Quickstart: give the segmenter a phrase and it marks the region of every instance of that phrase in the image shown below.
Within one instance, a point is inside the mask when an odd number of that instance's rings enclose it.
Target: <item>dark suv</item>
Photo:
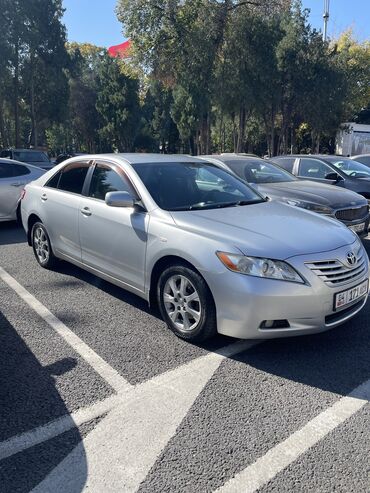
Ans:
[[[31,149],[8,149],[0,152],[0,157],[14,160],[42,168],[42,169],[47,170],[52,169],[53,165],[45,152]]]
[[[361,163],[346,157],[331,155],[288,155],[286,156],[277,156],[272,158],[273,161],[286,170],[301,178],[318,181],[331,184],[354,191],[363,196],[370,201],[370,168]]]

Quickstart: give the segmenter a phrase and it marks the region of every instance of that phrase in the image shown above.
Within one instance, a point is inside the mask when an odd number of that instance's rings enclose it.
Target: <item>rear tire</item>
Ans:
[[[40,266],[46,269],[51,269],[56,265],[57,259],[53,253],[49,237],[46,229],[42,222],[37,222],[32,226],[31,237],[31,241],[34,254]]]
[[[158,304],[162,317],[167,324],[170,330],[174,332],[180,338],[193,342],[201,342],[214,336],[217,332],[216,311],[212,295],[205,281],[198,273],[186,266],[181,264],[167,267],[158,279],[157,292],[157,296]]]

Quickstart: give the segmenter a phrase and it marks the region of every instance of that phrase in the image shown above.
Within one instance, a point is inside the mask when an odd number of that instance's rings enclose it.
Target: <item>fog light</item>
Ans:
[[[289,328],[290,326],[289,322],[285,319],[280,319],[282,320],[266,320],[261,323],[260,326],[261,329],[272,329],[285,328]]]

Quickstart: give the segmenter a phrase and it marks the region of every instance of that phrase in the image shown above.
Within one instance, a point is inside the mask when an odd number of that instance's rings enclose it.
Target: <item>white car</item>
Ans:
[[[20,219],[20,209],[19,205],[22,191],[25,185],[41,176],[45,173],[45,170],[39,168],[31,165],[8,159],[0,158],[0,222]]]

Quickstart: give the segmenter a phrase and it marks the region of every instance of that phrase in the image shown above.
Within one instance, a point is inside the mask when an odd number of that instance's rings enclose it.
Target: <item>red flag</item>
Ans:
[[[110,56],[114,57],[125,58],[129,56],[129,51],[131,47],[131,40],[128,40],[123,43],[118,45],[112,46],[108,48],[108,52]]]

